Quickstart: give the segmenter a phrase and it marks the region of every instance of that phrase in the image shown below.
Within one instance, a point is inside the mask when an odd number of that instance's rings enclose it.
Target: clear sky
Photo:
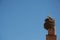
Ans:
[[[47,31],[45,30],[43,25],[44,23],[45,18],[49,15],[53,17],[56,21],[56,35],[57,33],[58,40],[60,40],[60,0],[0,0],[0,40],[45,40],[46,37],[45,37],[47,33]]]

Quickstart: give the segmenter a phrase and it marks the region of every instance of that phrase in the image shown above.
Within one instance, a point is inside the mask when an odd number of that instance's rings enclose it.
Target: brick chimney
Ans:
[[[45,19],[44,27],[47,31],[48,29],[48,34],[46,36],[46,40],[57,40],[57,38],[55,34],[55,20],[53,18],[49,17]]]

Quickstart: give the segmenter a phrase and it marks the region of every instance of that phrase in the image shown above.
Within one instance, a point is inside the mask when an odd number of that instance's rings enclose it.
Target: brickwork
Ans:
[[[46,35],[46,40],[57,40],[56,37],[56,35]]]

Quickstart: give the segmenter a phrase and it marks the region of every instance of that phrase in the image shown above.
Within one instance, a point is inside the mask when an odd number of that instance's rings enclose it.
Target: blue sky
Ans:
[[[59,25],[60,27],[60,0],[0,0],[0,40],[45,40],[46,37],[45,37],[47,33],[47,30],[45,30],[43,25],[44,23],[45,18],[49,15],[53,17],[56,21],[56,31],[57,39],[60,40],[60,31],[59,31],[60,29]]]

